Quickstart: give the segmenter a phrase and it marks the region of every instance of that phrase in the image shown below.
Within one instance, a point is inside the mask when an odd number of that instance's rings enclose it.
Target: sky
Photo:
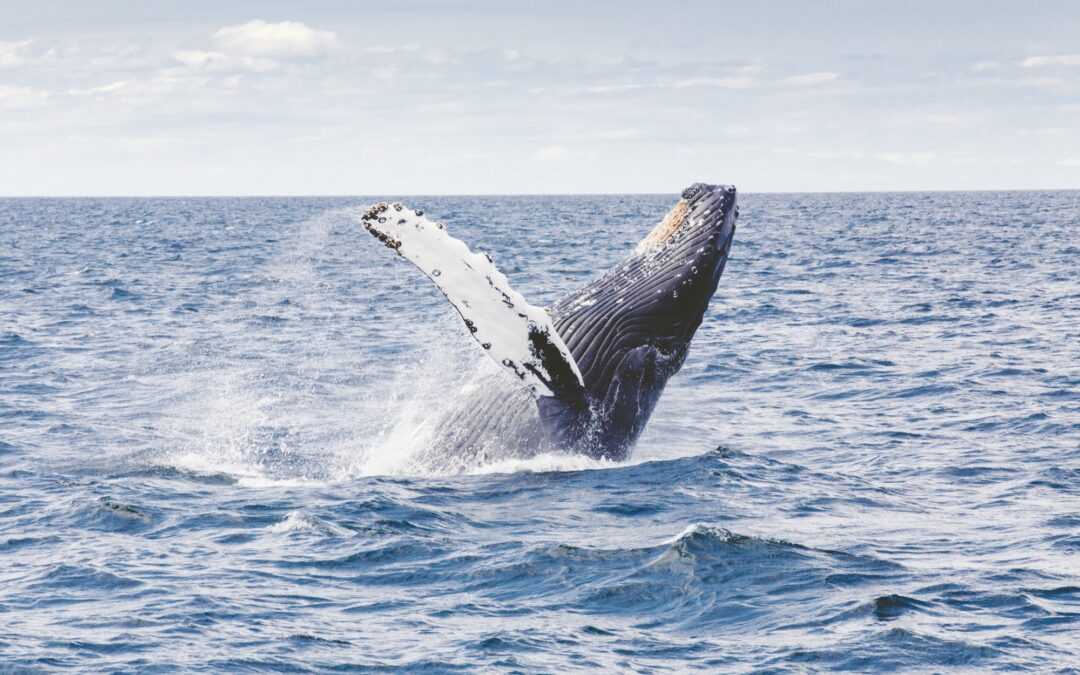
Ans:
[[[0,0],[0,195],[362,195],[401,194],[670,193],[696,181],[731,183],[748,192],[1080,188],[1080,1],[906,1],[518,2],[194,0],[120,1]]]

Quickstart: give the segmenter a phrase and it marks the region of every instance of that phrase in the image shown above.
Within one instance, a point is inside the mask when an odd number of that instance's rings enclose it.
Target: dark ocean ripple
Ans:
[[[0,201],[0,670],[170,671],[514,671],[1067,670],[1080,664],[1080,192],[745,196],[731,262],[682,372],[673,379],[632,459],[624,465],[558,456],[474,466],[468,475],[408,475],[409,432],[483,362],[449,305],[414,269],[390,256],[357,225],[357,211],[371,199],[29,199]],[[668,208],[670,196],[411,198],[475,247],[486,250],[533,304],[546,305],[618,260]]]

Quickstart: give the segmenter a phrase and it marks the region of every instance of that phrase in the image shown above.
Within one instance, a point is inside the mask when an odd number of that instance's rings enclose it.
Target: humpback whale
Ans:
[[[565,296],[548,309],[533,306],[511,286],[486,253],[471,251],[466,244],[450,236],[443,224],[401,204],[380,203],[367,209],[360,220],[370,233],[429,277],[458,311],[473,338],[499,368],[480,369],[469,383],[419,428],[417,456],[419,463],[457,471],[485,462],[549,452],[570,452],[614,460],[625,459],[645,426],[669,378],[681,368],[692,339],[717,288],[732,244],[738,213],[735,187],[697,183],[685,189],[677,203],[623,261],[580,289]]]

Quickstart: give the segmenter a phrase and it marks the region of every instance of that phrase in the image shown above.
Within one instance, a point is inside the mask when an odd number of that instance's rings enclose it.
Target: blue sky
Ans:
[[[0,0],[0,195],[373,194],[672,192],[695,180],[732,183],[747,191],[781,191],[1080,188],[1080,2],[458,2],[75,2]]]

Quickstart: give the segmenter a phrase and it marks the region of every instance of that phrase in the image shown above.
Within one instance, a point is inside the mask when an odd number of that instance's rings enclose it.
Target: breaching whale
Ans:
[[[402,204],[377,203],[362,214],[364,228],[434,281],[463,319],[471,335],[498,366],[498,372],[481,372],[418,430],[420,463],[457,471],[480,463],[547,452],[576,452],[595,458],[624,459],[644,428],[667,381],[683,364],[691,341],[716,290],[732,244],[738,213],[735,187],[697,183],[682,192],[681,199],[622,262],[546,310],[529,304],[508,282],[486,253],[472,252],[466,244],[450,236],[443,225]]]

